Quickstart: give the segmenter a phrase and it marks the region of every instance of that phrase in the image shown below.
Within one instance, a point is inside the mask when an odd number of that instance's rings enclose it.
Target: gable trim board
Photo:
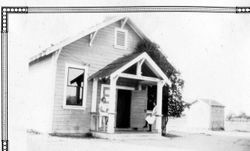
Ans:
[[[69,44],[81,38],[96,32],[101,29],[107,26],[120,20],[123,20],[127,18],[128,17],[116,17],[109,20],[99,24],[84,31],[74,36],[68,38],[48,48],[44,50],[40,53],[34,56],[30,59],[30,63],[38,59],[48,55],[55,52],[56,51]],[[126,22],[135,32],[141,39],[149,40],[149,39],[134,23],[128,18]]]
[[[93,79],[94,78],[103,78],[120,76],[122,77],[136,79],[148,80],[151,81],[156,82],[160,81],[160,79],[151,77],[147,77],[139,75],[134,75],[122,73],[124,71],[136,63],[140,62],[142,59],[150,68],[150,69],[160,77],[164,80],[163,81],[169,85],[172,83],[158,66],[151,58],[146,52],[144,52],[140,54],[133,54],[136,56],[135,58],[131,55],[132,60],[126,60],[129,62],[126,62],[120,66],[117,65],[117,68],[113,69],[114,68],[109,69],[108,66],[110,66],[115,63],[119,62],[119,59],[121,60],[126,57],[120,58],[108,65],[102,69],[98,71],[91,76],[90,75],[89,80]],[[131,57],[129,56],[127,56],[127,57]],[[124,63],[123,61],[122,63]]]

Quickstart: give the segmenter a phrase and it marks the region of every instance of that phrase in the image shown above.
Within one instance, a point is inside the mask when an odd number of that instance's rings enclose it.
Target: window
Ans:
[[[102,84],[101,89],[101,98],[105,97],[108,102],[109,102],[110,92],[110,86],[105,84]]]
[[[77,109],[84,108],[85,104],[86,97],[87,79],[87,68],[85,67],[79,67],[66,65],[66,79],[65,96],[64,107],[67,108]]]
[[[127,47],[127,32],[128,34],[127,30],[122,29],[118,28],[115,28],[115,42],[114,47],[117,48],[122,49],[126,49]]]

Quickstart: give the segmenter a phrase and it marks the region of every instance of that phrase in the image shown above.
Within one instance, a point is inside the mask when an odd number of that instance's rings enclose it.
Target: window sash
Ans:
[[[86,66],[81,66],[69,64],[66,63],[65,68],[65,76],[64,93],[64,99],[63,108],[66,109],[85,109],[86,105],[87,89],[87,83],[88,67]],[[70,69],[73,69],[82,70],[83,78],[83,79],[80,86],[74,85],[69,84],[69,79]],[[81,98],[81,104],[77,105],[78,104],[68,104],[67,101],[67,96],[71,96],[70,92],[69,94],[67,88],[79,88],[80,90],[79,94],[77,98],[79,98],[78,102]],[[75,89],[73,93],[77,93]]]
[[[79,92],[80,94],[77,96],[70,95],[70,93],[66,92],[66,105],[78,106],[82,106],[83,102],[84,92],[84,87],[74,86],[67,86],[66,90],[67,92],[68,88],[75,88],[75,91],[74,92],[78,93],[76,92],[78,87],[80,89]],[[75,104],[71,103],[73,104],[68,104],[68,100],[69,102],[70,100],[69,101],[67,97],[69,96],[78,97],[75,99],[77,99]],[[79,103],[80,100],[81,101],[80,104],[76,104]]]
[[[69,84],[69,78],[70,76],[69,75],[70,71],[69,73],[70,69],[82,70],[83,71],[82,75],[83,73],[83,81],[82,81],[84,84],[85,73],[85,69],[78,68],[74,67],[68,67],[67,74],[67,85],[70,85],[75,86],[71,84]]]

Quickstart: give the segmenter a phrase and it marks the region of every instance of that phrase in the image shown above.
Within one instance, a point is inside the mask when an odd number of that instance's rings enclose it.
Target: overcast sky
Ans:
[[[250,18],[249,14],[245,15],[229,14],[188,13],[187,13],[140,13],[136,14],[125,14],[133,20],[139,28],[155,42],[159,44],[175,67],[182,73],[182,77],[185,81],[184,94],[184,99],[188,101],[198,98],[207,98],[217,100],[225,105],[227,112],[231,111],[238,112],[246,112],[250,114],[250,41]],[[25,98],[24,94],[27,90],[22,89],[27,84],[28,60],[31,56],[45,48],[79,32],[90,26],[100,22],[105,16],[116,16],[122,14],[29,14],[27,15],[11,15],[9,22],[9,42],[10,88],[10,102],[25,102]],[[209,2],[202,1],[198,3],[187,3],[180,1],[171,1],[167,3],[160,3],[160,1],[135,1],[129,4],[127,1],[119,2],[112,1],[108,4],[103,1],[96,2],[94,1],[84,1],[81,3],[65,3],[61,6],[68,5],[74,6],[95,5],[198,5],[221,6],[235,6],[246,5],[250,6],[250,1],[233,1],[225,0],[218,2]],[[40,0],[34,2],[30,1],[19,1],[14,3],[17,5],[24,5],[35,6],[42,5],[53,6],[58,5],[58,1],[49,2],[44,5],[44,1]],[[5,2],[7,5],[11,5],[13,1]]]

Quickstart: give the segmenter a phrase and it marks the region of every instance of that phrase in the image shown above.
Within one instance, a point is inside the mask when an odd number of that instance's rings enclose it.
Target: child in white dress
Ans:
[[[105,131],[106,125],[107,127],[108,117],[108,111],[109,107],[108,106],[108,102],[107,102],[105,97],[104,96],[101,100],[101,102],[99,104],[99,112],[100,118],[99,123],[99,127],[103,127]]]
[[[154,102],[154,107],[152,111],[152,112],[147,113],[147,115],[145,119],[146,122],[144,127],[142,128],[147,128],[145,127],[149,126],[149,130],[147,131],[152,131],[152,124],[154,124],[156,118],[157,112],[157,106]]]

